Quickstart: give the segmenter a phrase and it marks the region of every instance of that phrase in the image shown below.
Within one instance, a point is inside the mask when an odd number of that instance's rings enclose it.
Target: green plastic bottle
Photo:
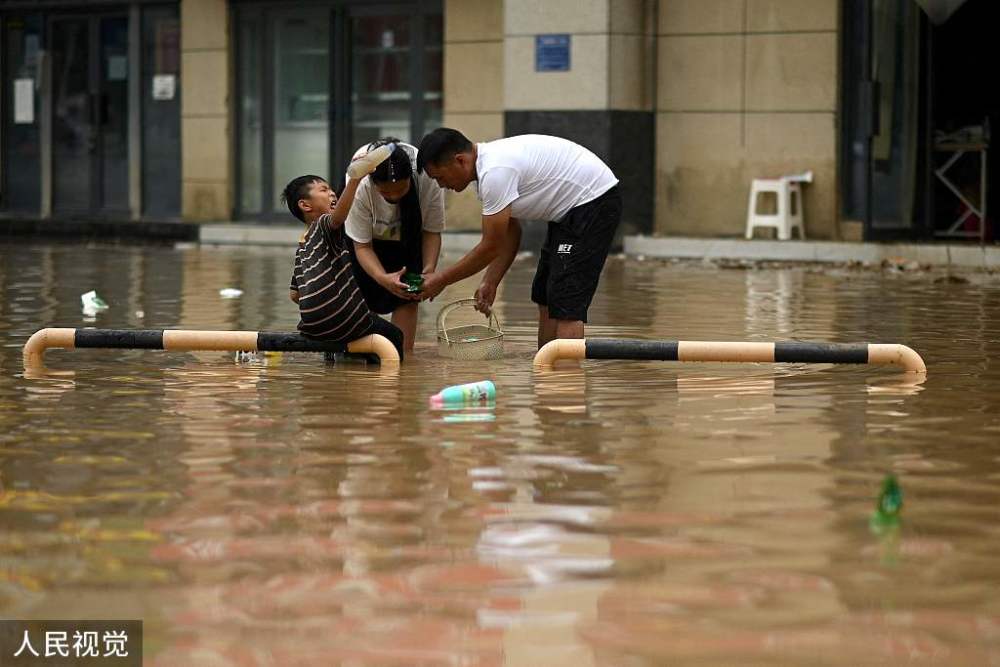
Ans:
[[[903,493],[895,475],[889,474],[884,478],[875,509],[870,519],[870,526],[874,532],[880,533],[899,524],[899,516],[903,503]]]
[[[902,491],[895,476],[891,474],[886,476],[883,482],[877,506],[877,511],[888,516],[897,516],[901,509],[903,502],[903,496]]]
[[[402,282],[406,283],[407,285],[406,291],[412,293],[418,293],[421,291],[424,280],[421,274],[411,272],[407,272],[402,277]]]

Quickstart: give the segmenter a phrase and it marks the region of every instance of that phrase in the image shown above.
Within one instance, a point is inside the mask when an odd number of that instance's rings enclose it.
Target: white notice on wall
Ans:
[[[14,124],[30,124],[34,123],[34,80],[30,78],[14,79]]]
[[[159,74],[152,77],[152,98],[159,101],[175,99],[176,77],[172,74]]]

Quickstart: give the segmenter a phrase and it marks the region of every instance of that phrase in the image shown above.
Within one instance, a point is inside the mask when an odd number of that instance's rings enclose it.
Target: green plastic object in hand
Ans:
[[[424,280],[421,274],[409,272],[402,275],[402,282],[406,283],[407,285],[406,291],[412,293],[418,293],[421,291]]]

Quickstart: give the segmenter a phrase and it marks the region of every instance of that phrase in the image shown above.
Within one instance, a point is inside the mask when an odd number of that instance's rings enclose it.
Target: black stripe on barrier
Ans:
[[[325,341],[308,338],[299,333],[283,332],[259,332],[257,339],[257,350],[262,351],[300,351],[323,352],[343,352],[347,351],[347,345],[341,342]]]
[[[774,357],[775,362],[821,363],[864,364],[868,363],[868,344],[837,344],[794,342],[775,342]]]
[[[678,361],[678,341],[654,341],[631,339],[592,339],[588,338],[585,342],[587,359],[657,360]]]
[[[74,330],[74,347],[79,348],[134,349],[163,349],[163,330],[134,330],[92,329],[83,328]]]

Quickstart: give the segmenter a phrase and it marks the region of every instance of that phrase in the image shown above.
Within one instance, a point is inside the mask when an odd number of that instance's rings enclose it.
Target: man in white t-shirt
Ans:
[[[435,272],[439,257],[445,216],[442,190],[428,175],[416,173],[417,148],[390,137],[361,147],[355,154],[354,159],[385,143],[396,143],[396,150],[360,183],[345,224],[345,231],[352,240],[356,279],[370,309],[379,314],[392,313],[392,322],[404,333],[404,349],[412,352],[416,330],[419,295],[407,291],[408,285],[402,278],[408,273],[419,274]]]
[[[622,202],[616,177],[603,161],[586,148],[565,139],[542,135],[526,135],[474,144],[456,130],[441,127],[423,138],[418,153],[418,170],[431,176],[441,187],[461,191],[476,180],[482,207],[482,238],[476,246],[451,267],[425,276],[422,298],[433,298],[447,285],[487,269],[476,293],[477,309],[489,312],[499,284],[517,254],[521,237],[520,220],[548,221],[548,228],[532,287],[532,301],[539,305],[538,347],[556,338],[583,338],[588,309],[621,218]]]

